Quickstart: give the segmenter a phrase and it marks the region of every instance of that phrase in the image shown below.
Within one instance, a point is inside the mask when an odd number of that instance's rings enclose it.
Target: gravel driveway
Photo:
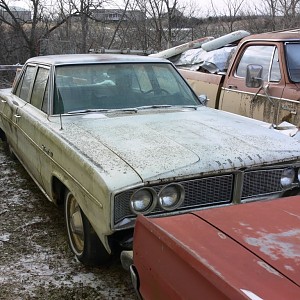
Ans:
[[[100,268],[88,268],[77,262],[68,247],[63,216],[63,212],[47,200],[35,185],[18,161],[12,159],[4,150],[4,144],[0,142],[0,257],[0,300],[48,299],[136,299],[131,283],[129,274],[122,269],[120,261],[116,259],[108,266]]]

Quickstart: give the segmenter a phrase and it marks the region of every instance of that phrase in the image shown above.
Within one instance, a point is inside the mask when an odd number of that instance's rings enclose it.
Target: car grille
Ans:
[[[185,193],[185,199],[181,206],[176,210],[185,210],[217,205],[228,204],[235,200],[235,202],[265,195],[282,191],[280,180],[283,168],[278,169],[272,169],[241,172],[240,171],[235,174],[217,176],[195,179],[179,182],[184,187]],[[131,211],[129,205],[129,200],[132,195],[137,189],[134,190],[126,191],[116,195],[114,206],[114,223],[116,224],[125,218],[136,217]],[[158,206],[149,214],[167,213]],[[157,193],[166,185],[160,185],[152,186]],[[243,184],[234,184],[237,177]],[[239,195],[239,199],[233,199],[233,195]],[[239,191],[234,194],[234,185]]]
[[[252,197],[281,191],[282,189],[280,183],[281,174],[283,169],[275,169],[270,170],[262,170],[249,172],[245,173],[243,183],[243,187],[241,199],[243,200]]]

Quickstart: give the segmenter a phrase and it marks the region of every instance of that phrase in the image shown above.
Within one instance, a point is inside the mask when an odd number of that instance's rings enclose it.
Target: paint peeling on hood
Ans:
[[[257,232],[256,234],[260,235],[260,237],[247,237],[245,240],[247,244],[254,246],[259,247],[260,251],[268,255],[271,259],[276,260],[280,259],[280,257],[284,257],[284,258],[297,260],[300,264],[300,228],[293,228],[291,230],[279,233],[271,233]],[[288,242],[291,238],[294,241],[294,239],[299,239],[299,243],[297,246],[293,241],[293,243]]]
[[[194,213],[209,223],[213,225],[253,254],[257,256],[258,260],[257,262],[260,267],[277,276],[288,278],[300,287],[300,275],[299,271],[300,261],[300,226],[299,222],[300,208],[300,196],[294,196],[285,198],[254,202],[238,205],[199,211]]]

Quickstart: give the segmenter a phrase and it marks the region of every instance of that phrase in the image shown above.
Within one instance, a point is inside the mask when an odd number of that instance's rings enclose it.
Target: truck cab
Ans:
[[[253,35],[244,39],[240,44],[238,48],[234,59],[227,74],[221,91],[219,107],[220,109],[233,112],[242,115],[247,116],[271,123],[278,124],[284,121],[299,125],[299,102],[300,64],[297,58],[300,48],[299,32],[283,32],[281,33],[273,33]],[[262,81],[263,88],[251,87],[247,87],[245,80],[247,65],[256,64],[263,66],[262,75],[263,83]]]
[[[300,62],[299,58],[300,42],[300,29],[285,31],[251,35],[246,37],[239,42],[234,54],[231,58],[229,66],[226,72],[214,74],[204,73],[192,71],[181,70],[182,75],[187,79],[198,95],[205,93],[210,100],[208,106],[245,116],[277,125],[285,121],[293,124],[298,127],[300,123],[300,110],[299,105],[300,95],[299,91],[300,83]],[[248,65],[260,65],[262,68],[261,86],[250,86],[246,84],[246,71]]]

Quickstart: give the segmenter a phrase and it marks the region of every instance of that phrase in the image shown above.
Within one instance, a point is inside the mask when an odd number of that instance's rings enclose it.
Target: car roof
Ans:
[[[84,64],[105,63],[170,63],[168,60],[164,59],[146,56],[133,55],[119,54],[64,54],[62,55],[54,55],[33,57],[27,60],[27,63],[36,63],[54,65]]]
[[[257,40],[259,41],[263,41],[267,40],[272,41],[298,41],[299,43],[300,35],[300,29],[291,29],[293,30],[288,30],[269,32],[257,34],[253,34],[246,37],[242,40],[243,43],[249,41]]]

